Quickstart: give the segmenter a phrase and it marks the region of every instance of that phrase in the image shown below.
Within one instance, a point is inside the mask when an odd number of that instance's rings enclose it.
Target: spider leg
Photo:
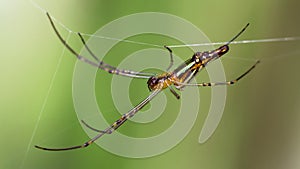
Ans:
[[[166,70],[167,71],[169,71],[172,66],[173,66],[174,62],[173,53],[171,49],[170,47],[169,49],[169,47],[165,45],[164,48],[165,48],[169,51],[170,55],[170,63]]]
[[[77,59],[82,61],[93,66],[103,70],[109,73],[114,74],[130,77],[137,78],[145,78],[147,79],[154,75],[153,74],[149,74],[136,72],[128,70],[120,70],[114,67],[104,63],[101,60],[99,63],[99,60],[91,51],[84,42],[84,45],[88,51],[94,58],[94,59],[98,61],[98,63],[96,63],[82,56],[73,49],[62,37],[58,31],[49,13],[47,12],[46,14],[49,20],[51,25],[59,39],[67,49],[77,57]],[[84,41],[83,38],[81,37],[83,41]]]
[[[102,130],[97,129],[93,127],[88,124],[83,120],[80,121],[88,128],[99,133],[103,133],[110,134],[113,132],[106,132]]]
[[[174,96],[178,99],[180,99],[180,95],[174,90],[175,89],[171,87],[173,86],[168,86],[169,89]]]
[[[117,72],[119,72],[120,75],[122,73],[127,74],[138,75],[150,77],[150,76],[154,76],[155,74],[150,73],[134,72],[136,71],[127,70],[123,70],[117,69],[114,67],[99,60],[97,57],[88,46],[85,41],[82,35],[79,32],[77,33],[85,47],[89,53],[99,64],[100,65],[101,65],[106,68],[113,70],[118,74]],[[107,72],[111,73],[110,71]]]
[[[258,63],[260,63],[259,59],[254,65],[241,75],[237,78],[236,79],[224,82],[209,82],[205,83],[193,84],[186,83],[174,82],[174,84],[182,85],[187,86],[210,86],[225,85],[232,85],[234,84],[244,77],[255,68]]]
[[[36,145],[35,146],[36,148],[49,151],[61,151],[77,149],[84,148],[90,145],[105,134],[109,134],[113,132],[113,131],[117,129],[125,122],[130,118],[132,117],[147,104],[159,93],[162,91],[160,90],[154,90],[150,95],[141,102],[135,107],[131,109],[131,110],[124,114],[109,127],[102,131],[99,130],[99,132],[96,136],[84,143],[85,144],[70,147],[62,148],[51,148],[43,147]],[[94,129],[93,127],[92,129]]]

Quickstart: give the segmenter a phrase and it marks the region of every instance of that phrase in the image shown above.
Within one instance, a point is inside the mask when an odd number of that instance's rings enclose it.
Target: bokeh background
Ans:
[[[206,117],[210,102],[210,89],[206,88],[199,89],[201,93],[201,108],[195,125],[187,137],[173,149],[161,155],[149,158],[139,159],[124,158],[107,152],[95,145],[83,150],[64,152],[45,152],[33,148],[35,143],[54,147],[78,144],[88,139],[87,135],[83,132],[76,115],[72,98],[72,76],[76,61],[68,51],[62,55],[63,47],[54,34],[45,15],[28,0],[2,0],[0,7],[1,64],[0,69],[1,78],[0,89],[1,136],[0,169],[19,168],[25,169],[42,168],[145,168],[192,168],[215,169],[263,169],[300,168],[300,146],[300,86],[299,66],[300,60],[300,41],[232,45],[230,53],[223,60],[227,78],[232,79],[248,68],[258,58],[263,62],[248,76],[237,85],[228,88],[226,107],[221,123],[212,137],[204,144],[198,144],[198,137]],[[149,1],[128,0],[120,1],[57,1],[41,1],[34,1],[51,13],[57,19],[72,30],[91,34],[107,23],[123,16],[139,12],[163,12],[179,16],[191,22],[201,29],[214,42],[227,40],[247,22],[252,24],[240,39],[255,39],[300,36],[299,6],[300,2],[295,0],[259,0],[245,1],[235,0],[219,1],[197,0],[175,1],[168,0],[162,1],[155,0]],[[146,131],[159,131],[171,123],[168,119],[175,119],[171,111],[166,111],[165,121],[153,126],[149,125],[134,127],[134,123],[129,123],[127,129],[124,125],[119,131],[132,135]],[[139,102],[141,98],[147,95],[147,88],[143,82],[134,81],[128,93],[133,103]],[[132,44],[120,44],[105,61],[117,66],[122,59],[122,55],[129,49],[138,47]],[[162,45],[174,42],[164,37],[154,36],[132,37],[137,40]],[[113,112],[115,108],[111,99],[99,94],[98,101],[104,106],[102,111]],[[75,49],[81,50],[82,45],[74,34],[70,41]],[[97,81],[111,83],[111,76],[100,71],[101,77]],[[191,53],[185,54],[184,49],[176,49],[177,54],[186,59]],[[207,81],[207,74],[202,72],[200,80]],[[94,91],[109,89],[109,84]],[[176,101],[167,107],[176,108]],[[242,59],[230,59],[231,56],[244,58]],[[112,121],[116,118],[107,117]],[[130,149],[133,145],[125,147]]]

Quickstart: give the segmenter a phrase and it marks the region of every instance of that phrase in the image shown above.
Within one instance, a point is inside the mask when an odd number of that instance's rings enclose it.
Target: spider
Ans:
[[[51,25],[59,39],[68,50],[77,57],[77,59],[90,65],[96,67],[105,71],[112,74],[120,75],[133,78],[141,78],[148,79],[147,84],[150,91],[150,95],[140,102],[140,103],[123,115],[110,126],[103,130],[99,130],[92,127],[86,123],[82,119],[82,123],[89,128],[99,133],[96,136],[84,143],[80,145],[70,147],[62,148],[51,148],[43,147],[35,145],[36,148],[44,150],[53,151],[57,151],[70,150],[84,148],[90,145],[105,134],[110,134],[117,129],[146,105],[158,94],[163,90],[168,88],[174,96],[178,99],[180,99],[180,95],[175,91],[174,87],[179,90],[187,86],[205,86],[228,85],[233,85],[245,76],[254,69],[256,65],[260,62],[259,60],[246,71],[238,77],[236,79],[224,82],[218,82],[212,83],[212,82],[193,84],[189,83],[197,74],[200,71],[209,63],[219,58],[228,52],[230,43],[240,36],[246,29],[249,25],[249,23],[237,34],[229,41],[224,45],[223,45],[218,48],[211,51],[195,52],[191,57],[172,71],[169,71],[173,64],[173,53],[170,47],[164,46],[169,52],[170,56],[170,64],[167,69],[167,71],[159,75],[156,75],[148,73],[137,72],[129,70],[122,70],[105,63],[97,58],[97,56],[90,50],[81,34],[79,32],[78,34],[84,46],[92,57],[96,60],[95,61],[91,61],[78,53],[65,41],[58,31],[49,13],[46,13]]]

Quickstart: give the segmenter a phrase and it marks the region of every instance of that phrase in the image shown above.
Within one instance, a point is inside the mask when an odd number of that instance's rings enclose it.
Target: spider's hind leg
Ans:
[[[88,124],[83,120],[80,121],[88,128],[99,133],[111,134],[113,132],[111,130],[105,131],[97,129],[93,127]]]

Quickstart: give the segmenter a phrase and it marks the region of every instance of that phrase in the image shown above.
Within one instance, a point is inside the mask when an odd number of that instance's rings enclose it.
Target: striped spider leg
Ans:
[[[126,113],[122,115],[120,119],[116,120],[111,126],[102,131],[98,130],[97,129],[98,134],[94,137],[86,142],[84,144],[70,147],[64,148],[48,148],[35,145],[36,148],[44,150],[53,151],[58,151],[71,150],[75,149],[84,148],[90,145],[105,134],[110,134],[115,130],[119,128],[123,123],[127,121],[127,119],[131,118],[132,117],[141,109],[153,99],[161,90],[153,90],[150,95],[141,102],[135,107]],[[96,130],[85,123],[83,123],[91,129]]]
[[[82,56],[78,53],[63,39],[61,35],[58,31],[49,13],[46,13],[51,25],[59,39],[68,50],[77,57],[77,59],[86,63],[92,66],[96,67],[105,71],[112,74],[122,75],[123,76],[137,78],[144,78],[148,79],[150,77],[154,75],[155,74],[147,73],[137,72],[129,70],[122,70],[105,63],[104,62],[99,60],[91,51],[87,46],[84,41],[82,37],[78,32],[78,34],[80,37],[85,46],[85,47],[92,56],[97,62],[97,63],[94,62]]]
[[[189,83],[173,82],[179,85],[188,86],[203,86],[201,87],[210,86],[227,85],[232,85],[239,81],[241,79],[245,76],[256,67],[257,64],[261,62],[258,59],[255,64],[251,66],[248,70],[238,77],[236,79],[224,82],[208,82],[193,84],[194,83]]]

